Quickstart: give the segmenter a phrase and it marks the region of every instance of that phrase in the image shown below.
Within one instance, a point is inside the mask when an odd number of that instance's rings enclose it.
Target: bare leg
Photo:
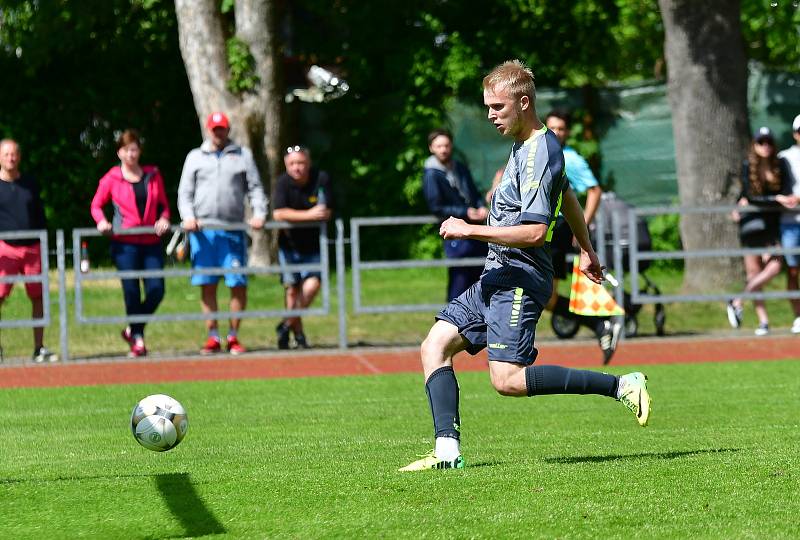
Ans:
[[[41,297],[37,298],[31,298],[32,308],[32,319],[39,319],[43,317],[43,302]],[[33,328],[34,346],[37,351],[43,346],[44,327],[38,326]]]
[[[527,388],[524,365],[505,362],[489,361],[490,377],[493,386],[500,394],[505,396],[522,397],[527,396]]]
[[[451,323],[439,320],[434,324],[421,346],[421,360],[426,383],[431,374],[438,369],[448,366],[452,367],[454,355],[466,349],[468,343],[458,332],[458,328]]]
[[[792,291],[797,291],[800,287],[800,267],[789,267],[787,270],[787,290]],[[795,317],[800,317],[800,299],[790,299],[790,303],[792,307]]]
[[[744,292],[758,292],[762,290],[763,286],[780,273],[781,267],[781,260],[775,257],[771,257],[765,260],[761,258],[757,258],[756,264],[753,265],[752,270],[759,268],[758,272],[753,274],[748,270],[748,281]],[[768,316],[764,300],[754,300],[755,311],[761,324],[768,324]]]
[[[286,289],[286,305],[288,309],[305,309],[313,302],[320,288],[320,280],[316,277],[311,277],[304,280],[301,285],[294,285]],[[286,323],[296,334],[303,333],[302,319],[296,316],[288,318]]]
[[[203,313],[208,314],[216,312],[218,310],[217,299],[217,283],[201,285],[201,306]],[[218,328],[218,321],[209,318],[206,322],[207,331]]]
[[[239,312],[246,309],[247,301],[247,290],[246,286],[238,286],[230,288],[230,312]],[[230,327],[234,332],[238,332],[241,320],[236,318],[230,318]]]

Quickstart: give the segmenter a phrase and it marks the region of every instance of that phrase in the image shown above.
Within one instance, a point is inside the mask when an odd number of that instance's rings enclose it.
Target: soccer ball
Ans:
[[[150,450],[159,452],[169,450],[179,444],[184,437],[188,429],[188,416],[183,406],[176,400],[169,396],[161,394],[146,396],[134,407],[131,417],[131,430],[134,437],[141,445]]]

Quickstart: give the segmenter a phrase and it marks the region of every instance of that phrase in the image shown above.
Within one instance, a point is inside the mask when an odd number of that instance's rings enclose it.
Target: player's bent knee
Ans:
[[[517,364],[502,362],[490,362],[490,378],[492,385],[499,394],[505,396],[523,396],[527,395],[527,389],[525,381],[524,367]]]

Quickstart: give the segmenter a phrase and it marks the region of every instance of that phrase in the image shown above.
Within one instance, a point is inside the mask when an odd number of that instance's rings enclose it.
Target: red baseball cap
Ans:
[[[206,126],[210,129],[220,127],[228,129],[229,127],[229,121],[227,117],[224,113],[220,112],[212,112],[208,117],[206,122]]]

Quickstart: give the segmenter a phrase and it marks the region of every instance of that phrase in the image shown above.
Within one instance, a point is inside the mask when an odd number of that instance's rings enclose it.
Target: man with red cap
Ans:
[[[178,208],[184,229],[189,232],[190,251],[193,268],[239,268],[247,265],[245,237],[242,231],[226,231],[207,227],[244,223],[244,205],[246,196],[252,208],[252,216],[247,223],[254,229],[263,227],[267,211],[267,200],[251,150],[236,144],[229,139],[230,123],[224,112],[214,112],[208,116],[206,123],[208,137],[199,148],[191,150],[185,160],[178,190]],[[201,287],[201,306],[204,313],[217,312],[217,287],[220,275],[193,275],[190,282]],[[245,310],[247,299],[247,276],[240,273],[224,274],[226,284],[230,289],[230,312]],[[222,347],[217,320],[208,319],[206,323],[208,336],[200,352],[205,355],[220,352]],[[230,354],[239,354],[247,351],[238,340],[239,319],[231,318],[225,347]]]

